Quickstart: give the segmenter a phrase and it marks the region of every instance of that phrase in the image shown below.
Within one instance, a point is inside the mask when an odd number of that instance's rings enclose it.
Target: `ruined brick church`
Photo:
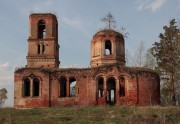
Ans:
[[[59,60],[59,49],[60,47],[58,43],[58,22],[56,16],[50,13],[32,13],[29,18],[29,32],[28,43],[27,64],[25,67],[16,69],[14,75],[14,106],[19,108],[22,107],[45,107],[67,105],[114,105],[118,106],[123,105],[138,105],[143,106],[153,104],[151,105],[160,104],[160,84],[159,75],[152,70],[143,68],[131,67],[125,67],[125,45],[123,35],[115,30],[109,29],[105,29],[95,33],[90,44],[91,55],[90,68],[59,68],[60,61]]]

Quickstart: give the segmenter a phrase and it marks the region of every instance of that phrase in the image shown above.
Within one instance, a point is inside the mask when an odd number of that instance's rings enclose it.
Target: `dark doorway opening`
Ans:
[[[39,96],[39,82],[40,82],[38,78],[35,78],[33,81],[33,96]]]
[[[103,97],[104,93],[103,90],[104,84],[104,80],[101,76],[98,80],[98,97]]]
[[[107,104],[112,105],[114,105],[116,101],[116,82],[114,78],[112,77],[108,79],[107,82],[107,96],[106,100]]]
[[[24,81],[24,89],[23,96],[27,97],[30,96],[30,79],[28,78],[27,77]]]
[[[62,97],[66,97],[67,96],[66,91],[66,85],[67,79],[65,77],[61,77],[60,80],[60,95],[58,96]]]

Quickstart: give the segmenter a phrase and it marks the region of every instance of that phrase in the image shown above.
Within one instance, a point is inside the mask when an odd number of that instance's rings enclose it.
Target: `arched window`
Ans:
[[[26,96],[30,96],[30,79],[29,78],[25,78],[24,81],[23,92],[23,96],[28,97]]]
[[[75,97],[76,95],[76,79],[75,78],[71,78],[69,79],[70,83],[70,97]]]
[[[120,82],[119,86],[120,92],[119,90],[119,95],[123,97],[124,95],[125,97],[125,78],[124,77],[120,77],[119,82]]]
[[[112,48],[111,41],[110,40],[106,40],[105,43],[105,55],[111,55],[112,53]]]
[[[60,80],[60,86],[59,84],[60,88],[59,95],[61,97],[66,97],[67,93],[66,95],[66,85],[67,79],[65,77],[61,77]]]
[[[104,84],[104,80],[101,76],[98,80],[98,97],[103,97],[104,94],[103,89]]]
[[[39,86],[40,82],[38,78],[34,78],[36,79],[33,79],[33,96],[39,96],[39,89],[40,87]]]
[[[44,39],[46,36],[46,30],[45,21],[44,20],[40,20],[38,23],[38,38],[40,39]]]
[[[45,44],[43,44],[42,47],[42,54],[46,53],[45,52]]]
[[[40,44],[38,44],[38,54],[40,54]]]

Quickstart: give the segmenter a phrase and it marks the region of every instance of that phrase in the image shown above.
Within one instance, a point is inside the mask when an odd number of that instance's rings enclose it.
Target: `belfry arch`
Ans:
[[[110,40],[106,40],[105,43],[105,55],[111,55],[112,53],[112,44]]]
[[[45,39],[46,35],[46,28],[45,21],[44,20],[40,20],[38,23],[38,39]]]

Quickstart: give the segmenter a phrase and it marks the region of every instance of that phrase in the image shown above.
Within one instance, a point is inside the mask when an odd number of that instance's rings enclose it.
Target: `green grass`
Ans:
[[[180,124],[180,107],[162,107],[158,106],[146,107],[135,107],[123,106],[119,107],[115,106],[89,106],[87,107],[71,106],[62,107],[64,106],[60,106],[58,107],[44,108],[22,109],[6,108],[0,109],[0,124],[72,124],[70,123],[77,124],[75,123],[82,124],[94,124],[98,123],[103,124],[154,124]]]

